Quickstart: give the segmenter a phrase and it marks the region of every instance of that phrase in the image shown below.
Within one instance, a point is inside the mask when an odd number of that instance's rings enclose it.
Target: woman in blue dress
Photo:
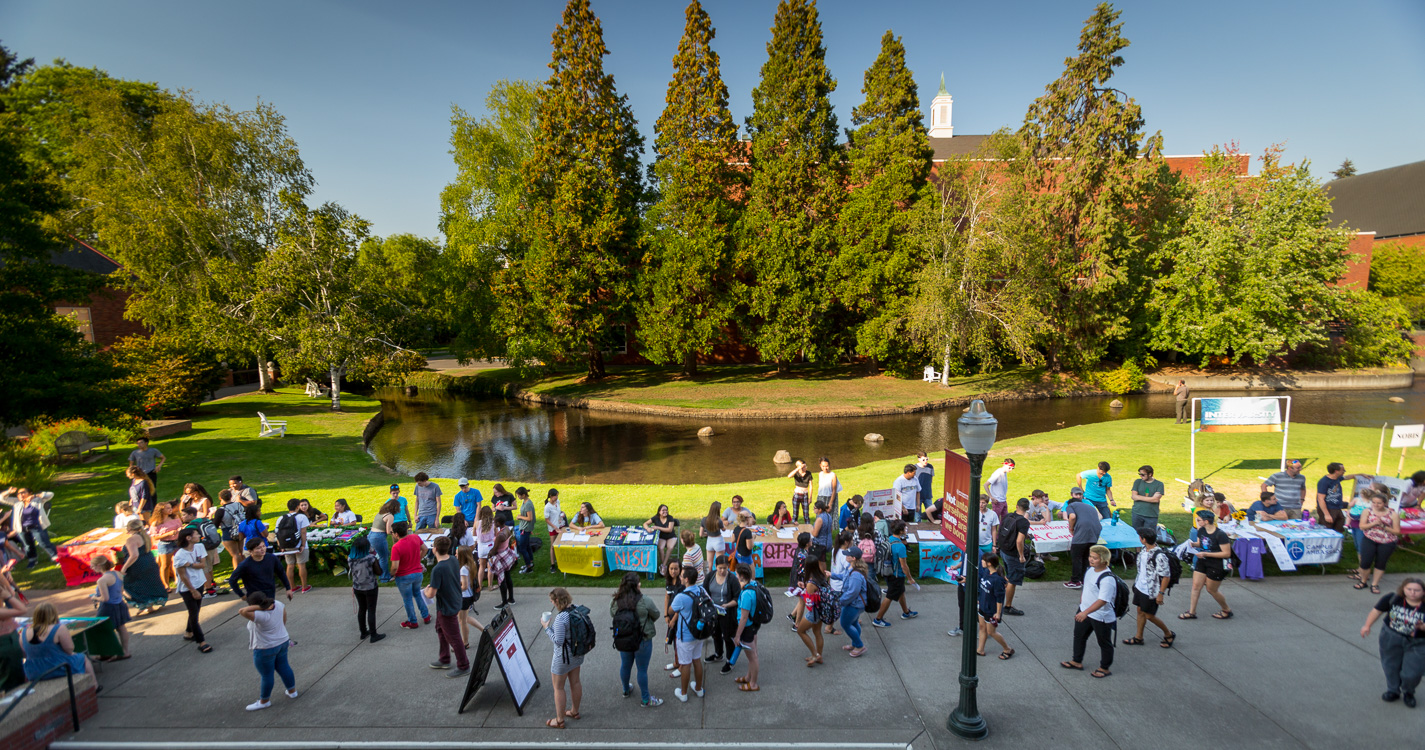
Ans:
[[[60,623],[57,611],[51,603],[46,602],[37,606],[23,642],[25,657],[24,668],[26,679],[32,681],[63,678],[68,671],[63,666],[68,665],[74,674],[92,673],[93,669],[87,657],[81,653],[75,653],[73,640],[67,628]]]

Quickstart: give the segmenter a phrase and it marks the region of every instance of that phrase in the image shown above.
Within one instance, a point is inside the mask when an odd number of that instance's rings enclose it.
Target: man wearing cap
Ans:
[[[1011,459],[1005,459],[1001,467],[993,472],[985,484],[986,493],[990,499],[990,506],[1001,518],[1008,513],[1007,499],[1008,493],[1008,473],[1015,469],[1015,462]]]
[[[1286,462],[1284,470],[1271,474],[1260,486],[1261,493],[1273,489],[1277,501],[1287,512],[1289,518],[1300,518],[1306,490],[1306,478],[1301,474],[1302,462],[1297,459],[1290,459]]]
[[[1070,500],[1065,509],[1071,535],[1070,556],[1072,567],[1071,580],[1063,585],[1071,590],[1082,588],[1085,573],[1089,565],[1089,549],[1098,542],[1102,526],[1099,514],[1094,506],[1085,501],[1082,489],[1075,487],[1070,489]]]
[[[482,495],[478,489],[471,488],[468,478],[461,477],[458,481],[459,490],[454,497],[454,503],[456,510],[464,515],[467,524],[473,524],[483,499]]]

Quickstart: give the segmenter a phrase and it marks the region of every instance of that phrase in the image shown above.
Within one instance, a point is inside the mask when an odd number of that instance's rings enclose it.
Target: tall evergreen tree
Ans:
[[[642,354],[659,363],[680,362],[687,374],[695,374],[698,354],[708,352],[726,328],[734,308],[733,229],[740,211],[741,183],[737,169],[737,127],[728,108],[728,92],[720,74],[720,58],[710,46],[716,32],[699,1],[694,0],[687,6],[685,31],[673,61],[674,73],[668,87],[665,108],[656,125],[656,160],[652,167],[659,200],[648,210],[648,248],[640,276],[639,339]]]
[[[835,248],[835,221],[844,196],[840,151],[836,146],[837,121],[828,97],[836,85],[827,66],[815,0],[780,0],[759,84],[753,92],[753,113],[745,122],[751,139],[751,180],[746,211],[740,224],[739,264],[753,280],[746,298],[752,343],[764,359],[775,361],[781,371],[799,354],[817,362],[831,359],[838,353],[828,333],[833,294],[828,275]]]
[[[1042,343],[1052,369],[1085,369],[1098,363],[1115,341],[1145,339],[1148,285],[1136,282],[1155,273],[1154,264],[1161,262],[1156,250],[1171,230],[1175,202],[1168,195],[1175,181],[1161,157],[1161,134],[1146,135],[1141,108],[1133,99],[1110,85],[1110,79],[1124,60],[1119,53],[1129,45],[1115,10],[1101,3],[1082,30],[1077,56],[1066,59],[1064,72],[1031,106],[1019,131],[1019,152],[1005,165],[1010,179],[1007,210],[1015,216],[1019,242],[1038,246],[1043,310],[1049,323]]]
[[[908,236],[912,215],[930,173],[932,154],[912,73],[906,66],[904,44],[889,30],[882,37],[880,54],[864,75],[864,102],[853,111],[854,130],[848,132],[847,169],[851,193],[841,214],[838,229],[839,248],[833,270],[838,295],[856,319],[855,350],[876,363],[884,361],[905,369],[913,350],[906,328],[906,308],[916,274],[925,265],[925,245]]]
[[[590,378],[604,377],[603,340],[610,325],[625,321],[638,254],[639,205],[643,189],[639,159],[643,142],[627,99],[616,92],[613,76],[604,72],[602,59],[607,53],[599,20],[591,11],[588,0],[570,0],[553,35],[552,75],[538,95],[539,128],[533,156],[525,168],[531,209],[530,246],[523,265],[523,278],[530,304],[542,310],[554,350],[549,356],[562,358],[585,357]]]

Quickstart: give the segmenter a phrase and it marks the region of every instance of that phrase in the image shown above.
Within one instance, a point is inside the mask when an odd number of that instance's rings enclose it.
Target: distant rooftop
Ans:
[[[1376,239],[1425,234],[1425,160],[1335,180],[1326,184],[1326,188],[1332,199],[1332,221],[1362,232],[1376,231]]]

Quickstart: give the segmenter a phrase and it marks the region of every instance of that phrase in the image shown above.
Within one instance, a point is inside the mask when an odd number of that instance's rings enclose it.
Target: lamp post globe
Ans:
[[[974,740],[984,739],[988,734],[988,725],[978,710],[976,693],[978,684],[976,642],[979,580],[979,523],[980,488],[984,462],[994,443],[998,422],[986,409],[983,401],[976,399],[957,421],[959,441],[969,461],[971,470],[966,529],[965,572],[961,584],[967,605],[964,609],[961,669],[959,677],[960,693],[959,703],[947,720],[947,728],[959,737]]]

